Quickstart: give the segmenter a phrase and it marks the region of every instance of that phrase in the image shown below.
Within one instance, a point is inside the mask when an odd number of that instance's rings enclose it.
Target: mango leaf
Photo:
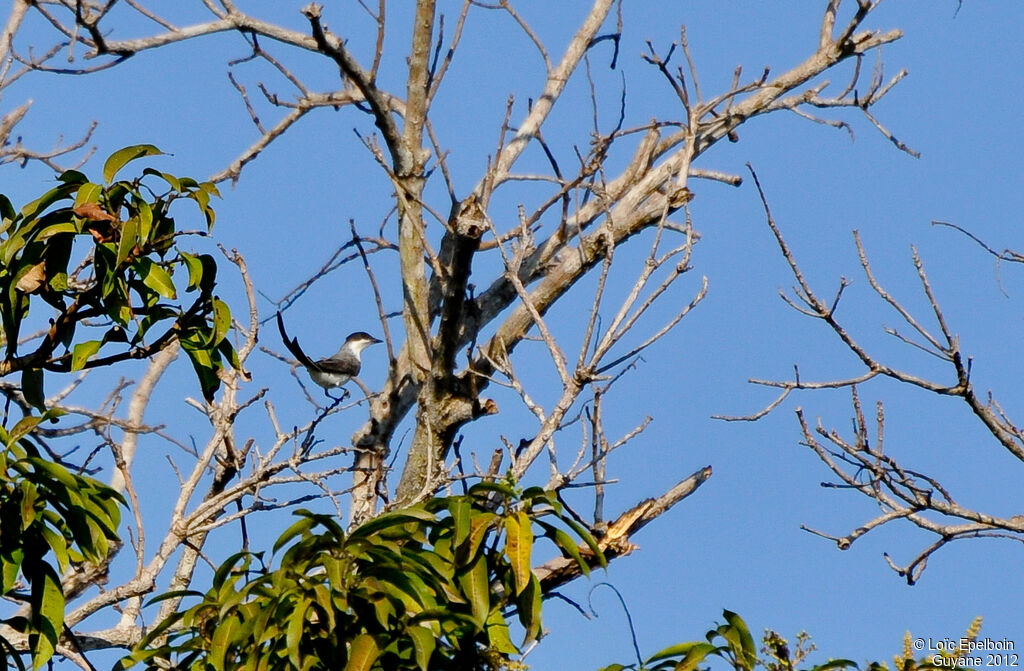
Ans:
[[[357,636],[352,642],[349,649],[349,657],[348,662],[345,667],[345,671],[369,671],[379,656],[380,651],[374,638],[368,634],[364,633]]]
[[[469,536],[467,541],[460,547],[456,548],[456,563],[462,565],[470,563],[477,555],[493,524],[498,518],[496,514],[489,512],[478,512],[471,517]]]
[[[140,198],[133,200],[133,207],[137,210],[139,222],[139,239],[145,243],[150,242],[150,238],[153,228],[153,221],[154,217],[152,208],[148,202]]]
[[[757,649],[754,641],[744,621],[734,612],[727,610],[723,610],[723,616],[730,626],[725,638],[729,641],[742,667],[746,669],[753,669],[757,660]]]
[[[607,568],[607,561],[599,545],[587,529],[570,517],[560,517],[562,521],[573,529],[573,530],[584,542],[588,546],[602,568]]]
[[[48,279],[49,286],[53,291],[62,292],[68,290],[68,267],[75,238],[74,234],[59,234],[47,239],[44,258],[45,264],[45,274]]]
[[[71,373],[82,369],[90,358],[96,354],[102,346],[103,342],[94,340],[77,344],[73,347],[71,366]]]
[[[122,226],[120,239],[118,245],[115,266],[119,270],[135,249],[139,241],[138,228],[139,230],[139,222],[137,217],[130,217]]]
[[[448,508],[452,519],[454,536],[453,542],[456,547],[462,546],[468,540],[470,528],[471,504],[465,497],[456,497],[451,502]]]
[[[162,267],[147,257],[142,257],[133,262],[133,267],[141,279],[144,285],[166,298],[173,299],[177,298],[176,289],[169,273]]]
[[[577,544],[566,532],[542,520],[537,520],[537,524],[545,531],[544,535],[553,541],[558,547],[564,555],[574,560],[580,568],[584,575],[589,576],[590,572],[589,563],[582,557]]]
[[[530,518],[522,510],[503,519],[506,534],[505,553],[512,567],[515,585],[515,592],[517,596],[522,593],[529,583],[532,572],[530,563],[533,540],[533,536]]]
[[[182,252],[181,256],[185,261],[189,271],[189,281],[188,292],[198,289],[205,293],[211,293],[216,283],[217,266],[215,260],[209,253],[196,256]]]
[[[4,195],[0,194],[0,215],[5,220],[12,220],[16,217],[16,212],[10,200]]]
[[[193,349],[183,340],[182,345],[192,363],[204,397],[208,401],[212,401],[215,393],[221,384],[217,374],[218,366],[213,362],[208,351],[200,349]]]
[[[125,147],[115,152],[106,160],[103,169],[103,177],[105,182],[109,184],[120,169],[130,161],[146,156],[163,155],[163,152],[153,145],[147,144],[142,144]]]
[[[215,297],[213,300],[213,334],[211,340],[211,345],[217,345],[225,338],[231,327],[231,315],[229,307],[221,300]]]
[[[76,208],[84,204],[95,203],[99,203],[103,193],[102,185],[87,182],[80,185],[77,191],[73,206]]]
[[[232,643],[234,643],[233,638],[238,622],[236,618],[232,617],[228,617],[220,620],[214,631],[211,643],[211,649],[210,662],[214,669],[225,669],[225,657]]]
[[[516,599],[519,618],[526,631],[524,639],[524,644],[538,639],[542,631],[541,613],[542,607],[542,594],[539,581],[536,576],[531,573],[530,580],[528,586]]]
[[[687,651],[683,658],[675,667],[674,671],[693,671],[698,668],[698,664],[704,661],[707,656],[711,654],[718,654],[720,649],[710,644],[698,643],[694,647]]]
[[[294,604],[294,610],[288,615],[285,640],[287,653],[290,661],[294,668],[301,667],[300,643],[302,642],[305,625],[305,603],[301,601],[298,603]],[[353,641],[353,648],[355,644]]]
[[[63,572],[67,571],[69,564],[69,555],[67,541],[62,535],[57,533],[50,528],[45,526],[40,529],[40,533],[46,541],[51,550],[53,551],[57,559],[59,569]]]
[[[406,508],[382,514],[363,524],[352,531],[349,538],[349,542],[372,536],[389,527],[414,522],[426,522],[431,523],[437,520],[432,513],[419,508]]]
[[[181,184],[179,179],[173,175],[156,170],[152,168],[145,168],[143,171],[143,175],[154,175],[162,178],[168,183],[175,192],[181,192],[182,190]]]
[[[21,531],[28,529],[34,522],[36,518],[36,504],[39,499],[38,491],[34,484],[26,480],[22,480],[18,487],[21,500],[20,504],[21,512]],[[44,526],[44,531],[50,530]]]
[[[12,443],[22,438],[26,435],[33,431],[44,418],[43,416],[29,415],[20,420],[9,433],[8,441]]]
[[[707,655],[717,651],[717,647],[709,643],[699,642],[686,642],[671,646],[662,650],[645,660],[645,665],[658,661],[678,657],[682,655],[689,655],[695,649],[700,656],[697,661],[701,660]]]
[[[0,574],[2,581],[0,588],[4,594],[13,588],[17,581],[19,572],[24,558],[24,553],[23,549],[19,548],[8,553],[4,556],[0,556]]]
[[[38,232],[35,238],[38,241],[45,241],[54,236],[63,233],[78,234],[80,231],[78,226],[74,222],[66,221],[56,223],[47,225]]]
[[[43,389],[43,370],[35,368],[26,368],[22,370],[21,389],[26,401],[34,407],[45,410],[45,397]]]
[[[68,183],[64,183],[48,191],[38,198],[24,206],[21,211],[24,224],[27,224],[37,217],[39,213],[47,209],[50,205],[63,199],[67,198],[79,188],[79,184]]]
[[[489,572],[485,555],[481,555],[476,558],[470,566],[462,571],[458,577],[459,585],[463,594],[469,601],[474,621],[478,627],[483,627],[487,620],[490,610]]]
[[[427,628],[420,626],[409,626],[406,631],[407,635],[411,638],[413,643],[415,660],[421,671],[428,671],[429,660],[436,646],[437,642],[435,635]]]
[[[490,647],[504,654],[517,654],[519,651],[512,642],[509,633],[509,628],[500,611],[496,609],[490,615],[487,622],[486,628]]]
[[[58,576],[50,565],[42,562],[37,568],[38,572],[32,582],[32,602],[34,606],[32,617],[33,628],[38,635],[29,637],[35,641],[33,647],[33,669],[39,669],[52,657],[63,629],[63,617],[65,601]]]

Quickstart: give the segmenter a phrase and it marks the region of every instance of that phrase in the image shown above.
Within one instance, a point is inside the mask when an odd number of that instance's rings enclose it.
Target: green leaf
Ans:
[[[734,644],[734,651],[743,667],[747,669],[753,669],[757,660],[757,651],[755,643],[745,623],[739,615],[729,610],[723,610],[723,616],[735,633],[735,638],[727,636],[727,640]]]
[[[576,521],[569,517],[560,517],[562,521],[573,529],[573,530],[590,549],[597,560],[599,565],[603,568],[607,568],[607,561],[600,547],[589,531]]]
[[[281,548],[297,536],[304,535],[316,525],[316,518],[309,514],[308,511],[300,509],[294,512],[297,515],[301,515],[301,518],[295,522],[285,530],[274,544],[272,552],[276,554]]]
[[[217,374],[218,367],[211,359],[209,352],[188,347],[186,341],[181,341],[195,371],[205,400],[212,401],[220,385],[220,380]]]
[[[416,663],[422,671],[428,671],[429,660],[436,646],[437,640],[434,634],[427,628],[420,626],[409,626],[406,631],[407,635],[412,639]]]
[[[206,292],[211,292],[215,284],[217,267],[215,259],[211,256],[206,254],[196,256],[185,252],[180,252],[180,256],[184,261],[189,273],[189,283],[187,291],[200,289]]]
[[[99,203],[103,193],[103,186],[96,184],[87,182],[79,186],[74,202],[74,207],[89,203]]]
[[[33,628],[39,635],[33,647],[33,667],[38,670],[50,659],[54,652],[63,629],[63,618],[65,602],[58,575],[49,564],[42,563],[32,583]]]
[[[88,177],[79,171],[71,169],[65,171],[58,176],[57,180],[65,184],[80,185],[88,182]]]
[[[481,555],[466,569],[462,571],[458,577],[459,585],[463,594],[470,603],[473,619],[480,628],[486,623],[490,610],[489,574],[486,557]]]
[[[230,341],[225,338],[217,345],[217,350],[228,362],[234,370],[241,370],[241,365],[240,360],[236,351]]]
[[[645,665],[654,662],[690,654],[694,649],[698,650],[699,658],[695,661],[700,661],[708,654],[717,651],[717,647],[711,644],[702,642],[685,642],[668,647],[662,650],[645,660]]]
[[[141,279],[144,285],[160,294],[162,296],[169,299],[176,299],[176,289],[169,273],[162,267],[147,257],[142,257],[133,262],[133,267]]]
[[[24,206],[21,211],[24,225],[36,218],[38,214],[46,209],[52,204],[68,197],[79,188],[79,184],[72,184],[64,183],[48,191],[38,198]]]
[[[506,533],[505,554],[509,559],[513,573],[515,585],[515,592],[517,596],[522,593],[529,583],[532,574],[530,562],[533,542],[533,536],[530,518],[522,510],[503,519]]]
[[[349,649],[349,657],[348,662],[345,667],[345,671],[369,671],[381,653],[374,638],[368,634],[362,633],[353,640]]]
[[[511,499],[515,498],[515,490],[511,487],[505,484],[493,481],[483,481],[473,485],[470,489],[469,494],[477,496],[486,495],[487,492],[493,492],[498,493],[507,499]]]
[[[489,616],[486,628],[490,647],[504,654],[516,654],[520,651],[513,643],[510,638],[508,626],[501,614],[500,610],[495,609]]]
[[[147,144],[142,144],[125,147],[113,153],[106,161],[103,168],[103,176],[106,183],[111,183],[114,177],[121,168],[126,164],[131,161],[142,157],[156,155],[161,155],[164,153],[153,145]]]
[[[42,416],[28,415],[19,421],[10,432],[8,440],[12,443],[20,439],[33,431],[44,418]]]
[[[349,538],[350,542],[372,536],[387,528],[412,522],[424,522],[431,523],[437,520],[432,513],[418,508],[405,508],[380,515],[354,529]]]
[[[53,551],[57,559],[59,569],[63,572],[67,571],[69,564],[69,555],[67,542],[63,536],[57,533],[47,526],[40,529],[40,533],[46,541],[51,550]]]
[[[182,190],[181,183],[176,176],[162,172],[152,168],[145,168],[143,171],[143,175],[152,175],[159,176],[167,182],[175,192],[181,192]]]
[[[484,512],[473,515],[470,521],[470,528],[468,541],[461,547],[456,549],[456,564],[463,565],[469,563],[477,556],[478,552],[491,529],[493,524],[499,517],[493,513]]]
[[[469,538],[471,509],[471,503],[464,497],[454,497],[448,507],[452,518],[454,535],[453,543],[457,548],[463,545]]]
[[[541,520],[536,521],[545,531],[545,536],[549,538],[557,545],[564,555],[574,560],[580,568],[584,575],[590,575],[590,568],[588,562],[582,557],[577,544],[566,532],[552,525]]]
[[[833,659],[823,664],[814,666],[810,671],[830,671],[834,669],[858,668],[858,665],[855,661],[847,659]]]
[[[62,292],[68,290],[68,268],[75,238],[74,234],[65,234],[53,235],[47,240],[44,256],[46,278],[51,289],[58,292]]]
[[[5,195],[0,194],[0,215],[5,220],[13,220],[16,216],[16,212],[11,202]]]
[[[120,269],[122,265],[132,253],[139,241],[138,233],[139,225],[139,221],[137,217],[132,217],[122,224],[121,235],[118,245],[115,263],[115,268]]]
[[[303,636],[305,621],[305,603],[300,602],[288,617],[285,640],[289,659],[294,667],[301,667],[300,645]]]
[[[144,244],[150,242],[150,237],[153,230],[153,221],[154,217],[152,208],[149,203],[142,199],[138,199],[133,204],[136,208],[138,212],[139,224],[139,238]]]
[[[45,411],[45,397],[43,389],[43,370],[35,368],[27,368],[22,371],[21,388],[26,401],[32,406]]]
[[[10,552],[7,556],[0,556],[0,575],[2,575],[1,593],[5,594],[13,588],[16,583],[18,576],[24,557],[24,550],[20,548]]]
[[[691,649],[687,651],[683,658],[676,666],[674,671],[693,671],[709,654],[719,654],[719,648],[707,643],[697,643]]]
[[[526,630],[526,634],[524,638],[524,644],[539,638],[542,632],[541,612],[542,608],[542,595],[540,583],[536,576],[531,573],[530,580],[528,586],[517,598],[517,609],[520,621]]]
[[[210,342],[211,346],[216,346],[225,338],[231,327],[231,317],[230,308],[223,301],[218,298],[213,298],[213,335]]]
[[[36,236],[34,240],[41,241],[45,241],[54,236],[63,233],[79,234],[79,227],[73,222],[65,221],[48,225],[41,229]]]
[[[220,620],[214,630],[211,642],[210,659],[210,663],[214,669],[220,670],[225,668],[225,656],[234,641],[232,639],[238,626],[238,620],[234,617],[228,617]]]
[[[71,373],[82,369],[90,358],[96,354],[103,345],[103,341],[92,340],[77,344],[73,347],[71,366]]]

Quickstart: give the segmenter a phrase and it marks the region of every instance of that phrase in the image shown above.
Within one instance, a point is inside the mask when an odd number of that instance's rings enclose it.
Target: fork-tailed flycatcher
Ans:
[[[330,389],[341,387],[360,371],[362,350],[371,345],[382,341],[362,331],[351,333],[337,352],[330,357],[314,361],[309,358],[301,349],[296,338],[289,338],[285,330],[281,313],[277,312],[277,318],[280,334],[287,348],[306,369],[313,381],[324,389],[327,396],[333,398],[329,393]]]

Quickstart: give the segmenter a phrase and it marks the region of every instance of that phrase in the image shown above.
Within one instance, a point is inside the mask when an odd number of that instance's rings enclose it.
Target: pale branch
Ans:
[[[679,482],[661,496],[644,500],[618,516],[613,522],[608,523],[606,531],[596,540],[607,561],[630,554],[638,548],[631,538],[641,529],[655,519],[669,510],[677,503],[695,492],[712,474],[712,466],[706,466]],[[571,558],[559,557],[535,568],[534,572],[540,581],[542,590],[546,595],[558,587],[579,577],[582,573],[581,567]],[[588,546],[580,546],[578,550],[592,568],[598,566],[598,560]]]
[[[957,503],[935,478],[904,468],[884,450],[884,412],[881,402],[877,403],[876,438],[870,440],[857,393],[853,387],[854,425],[854,441],[848,441],[833,430],[827,430],[819,423],[813,432],[807,424],[801,410],[796,411],[805,442],[841,481],[842,485],[821,484],[826,487],[840,486],[856,490],[879,503],[882,513],[844,536],[833,536],[804,526],[805,530],[833,541],[842,550],[848,549],[855,541],[869,532],[893,521],[906,520],[938,537],[937,541],[906,566],[899,567],[885,554],[889,565],[912,584],[919,578],[929,556],[948,543],[961,538],[990,537],[1007,538],[1024,542],[1024,514],[1005,517],[994,516],[965,507]],[[814,434],[825,438],[829,445],[821,443]],[[928,512],[940,517],[936,520]]]

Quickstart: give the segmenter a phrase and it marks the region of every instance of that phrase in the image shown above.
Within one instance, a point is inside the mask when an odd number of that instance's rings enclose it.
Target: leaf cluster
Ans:
[[[71,566],[89,562],[97,564],[103,561],[118,542],[117,530],[123,498],[114,490],[92,478],[75,473],[43,456],[28,436],[39,423],[55,413],[51,411],[41,416],[26,416],[10,430],[0,427],[3,448],[0,454],[0,592],[4,597],[29,604],[30,615],[8,617],[4,623],[27,635],[34,668],[39,668],[51,658],[63,631],[65,599],[60,578]],[[20,656],[12,644],[0,636],[0,668],[7,668],[9,661],[22,668]]]
[[[597,562],[604,560],[592,536],[564,512],[555,495],[534,487],[521,492],[504,483],[481,482],[464,495],[432,499],[421,505],[388,512],[347,532],[332,517],[301,510],[300,517],[276,542],[277,568],[263,567],[261,554],[236,553],[218,569],[209,592],[175,591],[157,599],[197,598],[199,602],[158,624],[119,668],[143,662],[148,668],[219,669],[343,669],[354,671],[377,669],[472,669],[501,668],[526,645],[541,637],[541,589],[530,563],[537,535],[547,536],[566,557],[574,558],[585,572],[590,568],[576,546],[581,541],[591,547]],[[522,643],[514,643],[506,618],[515,616],[524,631]]]
[[[220,384],[216,372],[227,362],[237,366],[237,355],[225,337],[231,322],[230,310],[213,293],[216,281],[216,263],[212,256],[190,254],[177,246],[181,234],[171,213],[171,205],[180,198],[196,203],[209,231],[216,217],[209,201],[219,195],[216,185],[147,168],[137,178],[114,180],[123,167],[133,160],[163,153],[152,145],[134,145],[113,153],[104,164],[102,183],[91,182],[83,173],[72,170],[61,173],[56,186],[17,211],[6,196],[0,195],[0,308],[4,340],[4,358],[0,366],[0,376],[21,370],[25,400],[38,407],[43,407],[42,370],[66,372],[149,356],[177,338],[192,360],[205,396],[209,399]],[[49,307],[49,328],[32,352],[19,356],[19,337],[30,312]],[[192,301],[180,300],[175,273],[187,274],[185,293],[195,293]],[[102,328],[99,338],[81,339],[78,328],[84,325]],[[109,353],[99,356],[105,346]]]

